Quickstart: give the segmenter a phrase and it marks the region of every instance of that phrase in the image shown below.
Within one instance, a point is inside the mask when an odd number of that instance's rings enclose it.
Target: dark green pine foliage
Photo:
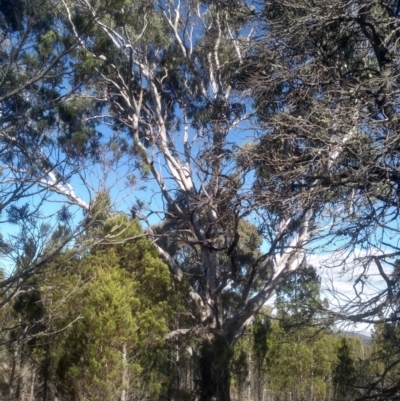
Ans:
[[[266,382],[265,378],[267,370],[266,362],[267,364],[268,344],[268,337],[271,333],[272,327],[271,319],[267,316],[258,315],[252,328],[253,340],[252,348],[255,371],[256,382],[255,391],[258,400],[263,399],[264,389]]]
[[[351,349],[346,338],[344,337],[340,340],[340,344],[337,353],[338,362],[333,372],[333,381],[335,384],[335,391],[336,395],[339,400],[347,400],[351,399],[354,392],[352,388],[356,381],[356,373],[355,362],[351,355]]]
[[[123,217],[118,216],[107,221],[103,229],[107,233],[111,233],[117,228],[125,227],[124,234],[114,240],[121,240],[122,245],[102,246],[94,249],[80,261],[77,267],[80,273],[79,281],[85,283],[80,290],[67,304],[68,310],[80,318],[61,337],[53,353],[57,366],[54,380],[58,379],[60,392],[74,399],[87,399],[96,400],[125,398],[134,400],[157,396],[162,391],[167,379],[162,372],[166,356],[163,350],[164,341],[172,311],[167,299],[172,290],[168,269],[160,260],[149,242],[144,238],[137,222],[130,222]],[[124,243],[124,239],[137,237],[141,238]],[[72,272],[71,281],[77,278],[76,272]]]
[[[57,397],[63,400],[132,400],[155,399],[168,388],[168,373],[166,366],[168,353],[164,338],[173,322],[173,308],[179,309],[176,288],[172,286],[168,269],[142,231],[137,220],[130,220],[122,215],[116,215],[97,225],[97,237],[93,229],[87,234],[89,238],[105,237],[112,241],[110,245],[99,245],[86,249],[81,249],[78,255],[72,249],[61,253],[38,272],[23,283],[22,293],[0,310],[3,324],[9,328],[5,331],[0,330],[0,337],[4,345],[0,350],[1,362],[7,367],[15,366],[12,377],[0,370],[0,384],[4,385],[6,397],[28,397],[31,392],[35,398],[49,401]]]

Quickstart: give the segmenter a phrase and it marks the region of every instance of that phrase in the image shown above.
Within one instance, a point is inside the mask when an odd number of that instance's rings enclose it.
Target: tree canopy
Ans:
[[[97,296],[109,297],[108,291],[119,282],[118,246],[147,236],[166,265],[173,281],[185,288],[186,317],[165,336],[171,340],[180,338],[196,362],[201,399],[229,401],[230,366],[233,348],[267,302],[278,292],[282,314],[285,310],[284,287],[302,272],[303,261],[312,254],[330,252],[335,265],[353,274],[354,297],[336,295],[340,305],[333,311],[316,297],[313,301],[327,320],[337,318],[374,323],[398,319],[393,310],[396,283],[392,273],[399,250],[396,239],[398,231],[398,43],[399,3],[391,0],[345,1],[300,0],[295,3],[283,1],[162,1],[88,0],[5,1],[1,3],[0,42],[0,158],[2,166],[1,205],[4,228],[0,249],[11,273],[2,282],[4,305],[24,291],[24,282],[38,277],[65,251],[73,258],[83,250],[99,248],[111,271],[106,271]],[[121,320],[121,339],[133,336],[123,308],[111,320]],[[124,214],[131,218],[107,228],[107,217]],[[292,318],[309,317],[309,311],[296,308],[288,311]],[[128,284],[125,290],[111,290],[116,302],[132,289]],[[215,380],[210,380],[205,366],[212,357]],[[134,190],[146,185],[145,199],[136,198]],[[375,271],[383,282],[372,291]],[[140,220],[145,234],[134,230]],[[82,257],[82,266],[96,256]],[[313,292],[312,279],[306,292],[301,297]],[[151,286],[159,286],[153,277]]]

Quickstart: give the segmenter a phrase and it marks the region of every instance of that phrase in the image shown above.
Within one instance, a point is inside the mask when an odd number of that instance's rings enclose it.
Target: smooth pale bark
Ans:
[[[128,373],[127,352],[126,342],[123,345],[121,357],[122,363],[122,376],[121,374],[122,389],[121,394],[120,401],[127,401],[127,391],[129,378]]]
[[[192,8],[185,2],[157,2],[161,15],[171,28],[171,32],[165,32],[181,58],[178,75],[184,84],[181,97],[170,102],[179,109],[184,125],[182,132],[177,134],[171,129],[165,104],[171,93],[164,93],[164,85],[172,74],[175,78],[177,72],[166,64],[163,68],[138,45],[139,37],[117,29],[99,17],[95,8],[87,0],[79,0],[80,12],[85,14],[112,42],[115,48],[129,63],[131,70],[128,74],[111,61],[106,61],[109,73],[100,77],[124,103],[123,114],[115,116],[116,121],[128,130],[144,165],[148,167],[165,201],[164,215],[177,223],[178,230],[164,235],[170,240],[196,248],[197,263],[201,270],[201,285],[189,287],[188,296],[192,298],[196,321],[192,327],[178,329],[166,336],[187,335],[201,336],[205,343],[200,353],[201,393],[204,401],[208,401],[216,397],[222,401],[229,401],[229,366],[225,364],[225,351],[236,342],[265,303],[299,267],[304,257],[307,246],[317,231],[314,227],[319,211],[305,205],[303,214],[297,218],[285,215],[281,216],[267,252],[255,262],[239,288],[243,300],[236,311],[229,315],[223,307],[222,297],[235,277],[235,266],[221,262],[238,250],[239,229],[232,220],[239,220],[252,212],[251,197],[248,214],[228,209],[242,200],[243,184],[250,175],[235,160],[234,148],[228,140],[242,121],[248,120],[254,113],[254,109],[232,119],[229,109],[241,96],[233,93],[230,78],[224,76],[223,43],[232,43],[239,62],[243,60],[246,47],[240,48],[240,41],[233,37],[228,15],[216,8],[203,15],[204,10]],[[199,122],[189,118],[191,110],[185,102],[196,102],[206,105],[210,115],[205,134],[200,127],[190,139],[189,124]],[[174,278],[180,282],[185,274],[184,268],[164,248],[156,244],[160,256],[167,263]],[[193,27],[200,21],[203,25],[208,44],[194,56],[193,44],[200,41]],[[216,383],[206,368],[212,362],[203,351],[218,343],[222,346],[222,352],[213,353],[213,375],[219,378]],[[327,170],[341,153],[345,140],[334,146],[326,166]],[[99,62],[105,56],[98,54],[81,40],[82,47]],[[140,77],[137,88],[133,92],[130,80],[135,76]],[[233,185],[232,193],[225,197],[227,182]],[[72,10],[66,5],[72,27],[77,32],[73,24]],[[269,206],[259,203],[257,207],[260,214]],[[178,194],[184,201],[184,207],[173,195]],[[160,238],[150,230],[155,243]],[[249,29],[249,42],[253,32]],[[160,55],[166,49],[159,49]],[[232,157],[225,157],[229,151]]]

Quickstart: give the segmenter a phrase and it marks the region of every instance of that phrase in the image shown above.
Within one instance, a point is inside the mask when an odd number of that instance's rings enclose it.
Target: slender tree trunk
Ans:
[[[121,394],[120,401],[126,401],[127,399],[128,376],[127,353],[127,350],[126,343],[123,344],[122,355],[122,389]]]
[[[36,369],[32,368],[32,374],[31,383],[30,394],[29,401],[34,401],[34,395],[35,379],[35,370]]]
[[[202,347],[200,361],[200,370],[201,380],[199,388],[201,401],[230,401],[230,361],[233,355],[231,347],[226,340],[220,337],[217,337],[210,341],[205,340]]]
[[[15,347],[13,350],[12,366],[11,371],[8,388],[8,396],[10,401],[15,401],[20,399],[21,391],[22,374],[22,370],[24,359],[24,355],[22,351],[23,347],[20,343],[20,339],[15,343]]]
[[[311,380],[310,397],[310,401],[313,401],[314,397],[314,382],[313,384],[314,376],[314,362],[313,347],[311,347]]]
[[[49,369],[49,346],[47,345],[46,351],[46,355],[44,364],[43,369],[43,375],[44,379],[43,388],[43,395],[42,399],[43,401],[47,401],[48,395],[48,389]]]
[[[12,354],[12,363],[11,372],[8,385],[8,392],[9,400],[13,400],[15,399],[16,387],[16,383],[18,374],[18,359],[20,356],[20,352],[19,342],[17,341],[13,347],[14,348]]]
[[[251,397],[252,380],[252,376],[251,374],[253,366],[252,365],[252,358],[250,353],[249,356],[249,361],[248,378],[248,388],[247,397],[247,401],[250,401]]]

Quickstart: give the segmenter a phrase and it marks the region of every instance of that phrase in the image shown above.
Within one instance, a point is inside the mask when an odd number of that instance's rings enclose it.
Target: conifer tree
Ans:
[[[77,398],[96,400],[109,399],[139,400],[158,396],[167,380],[162,373],[165,356],[162,348],[172,312],[168,304],[168,295],[172,291],[168,269],[159,258],[155,250],[145,238],[131,242],[129,238],[140,236],[141,232],[138,223],[130,224],[128,220],[120,215],[107,220],[102,230],[111,232],[124,226],[124,234],[118,237],[122,245],[102,246],[94,249],[79,261],[80,280],[85,283],[81,290],[63,308],[73,307],[72,312],[80,317],[75,324],[62,335],[54,352],[56,368],[54,379],[58,378],[61,393]],[[77,274],[72,270],[73,278]],[[69,317],[64,319],[65,324]]]
[[[16,364],[15,374],[7,383],[10,400],[28,393],[32,390],[32,395],[48,401],[57,397],[67,400],[85,399],[90,400],[135,400],[154,399],[168,388],[168,376],[165,368],[166,360],[165,336],[172,324],[173,312],[170,303],[175,296],[167,266],[162,262],[153,246],[145,237],[137,221],[131,221],[123,215],[114,215],[97,226],[100,236],[116,235],[110,245],[98,245],[88,249],[81,249],[78,257],[73,250],[62,253],[39,273],[25,281],[24,291],[6,306],[11,309],[15,325],[7,339],[8,355],[2,353],[4,365]],[[34,380],[29,375],[22,377],[22,371],[35,373]],[[87,234],[91,237],[96,235],[92,230]]]
[[[355,375],[356,371],[355,366],[355,362],[350,353],[350,348],[346,339],[347,338],[342,337],[340,344],[337,354],[338,358],[338,363],[334,370],[333,379],[336,386],[336,393],[340,401],[341,400],[346,400],[351,399],[353,394],[352,387],[355,383],[356,378]]]

